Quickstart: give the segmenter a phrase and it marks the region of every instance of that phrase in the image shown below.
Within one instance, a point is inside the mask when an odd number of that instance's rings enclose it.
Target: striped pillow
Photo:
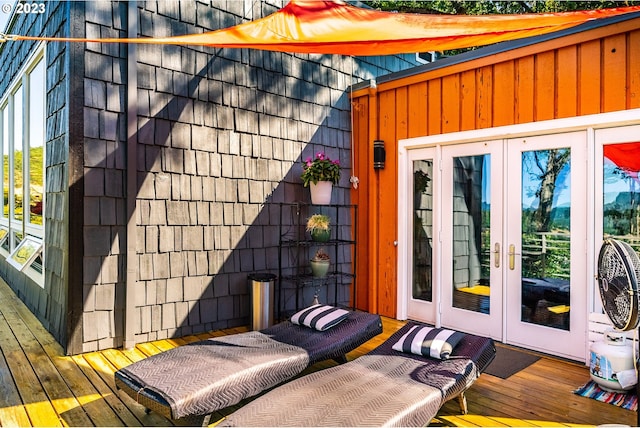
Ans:
[[[402,352],[411,353],[445,360],[448,359],[454,348],[465,335],[459,332],[440,328],[414,326],[396,343],[391,347],[395,350]]]
[[[291,321],[293,324],[302,325],[321,331],[325,331],[343,321],[348,316],[349,311],[327,305],[317,304],[304,309],[298,312],[291,317]]]

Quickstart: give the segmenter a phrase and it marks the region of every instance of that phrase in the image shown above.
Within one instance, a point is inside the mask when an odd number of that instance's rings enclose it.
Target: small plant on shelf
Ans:
[[[310,263],[313,276],[319,278],[325,277],[329,269],[330,261],[330,257],[323,248],[319,248],[316,252]]]
[[[322,214],[314,214],[307,220],[306,230],[310,232],[311,236],[314,241],[323,242],[327,242],[330,238],[330,217],[326,215]]]
[[[330,257],[326,252],[324,249],[321,248],[317,250],[313,259],[313,260],[318,261],[324,261],[328,262],[330,261]]]

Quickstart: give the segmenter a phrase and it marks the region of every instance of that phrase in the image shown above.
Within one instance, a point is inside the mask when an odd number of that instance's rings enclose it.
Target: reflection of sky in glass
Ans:
[[[13,95],[13,119],[14,125],[13,131],[14,151],[21,151],[23,146],[21,146],[23,131],[22,116],[21,112],[23,107],[23,89],[21,85]]]
[[[540,177],[542,173],[535,163],[534,151],[522,153],[522,182],[522,204],[523,208],[537,209],[539,203],[539,199],[536,194],[540,188],[541,181]],[[553,207],[570,206],[570,159],[563,167],[558,176],[554,193]],[[539,160],[542,168],[546,168],[547,162],[547,157],[541,158]]]
[[[635,180],[630,177],[620,169],[610,160],[605,155],[604,160],[604,186],[603,190],[604,196],[604,205],[614,202],[620,193],[634,192],[634,193],[639,191],[638,184]]]
[[[482,179],[482,201],[483,205],[490,206],[491,200],[491,188],[490,184],[491,168],[491,156],[486,154],[483,158],[482,172],[483,170]]]
[[[30,90],[29,121],[30,121],[29,132],[30,147],[35,147],[42,146],[45,139],[44,131],[45,103],[43,102],[44,96],[46,90],[45,85],[45,73],[44,60],[40,60],[37,66],[34,68],[29,77]]]
[[[2,111],[3,129],[3,153],[6,154],[8,153],[9,143],[9,109],[7,105],[5,105]]]

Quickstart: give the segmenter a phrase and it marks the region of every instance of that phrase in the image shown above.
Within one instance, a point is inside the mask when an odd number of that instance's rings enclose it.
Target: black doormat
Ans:
[[[537,361],[540,357],[532,354],[514,349],[501,346],[496,346],[496,355],[494,359],[490,364],[485,371],[485,373],[505,379],[525,368]]]

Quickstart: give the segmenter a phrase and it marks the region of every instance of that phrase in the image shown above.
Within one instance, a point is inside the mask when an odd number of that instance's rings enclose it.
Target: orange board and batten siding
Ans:
[[[389,317],[396,317],[397,293],[397,240],[398,182],[397,165],[398,139],[439,134],[640,108],[640,18],[622,22],[553,39],[405,77],[383,82],[374,87],[354,91],[352,98],[354,113],[355,168],[360,179],[360,187],[352,191],[354,201],[360,205],[358,224],[359,230],[357,278],[358,296],[356,306]],[[383,170],[374,170],[372,166],[373,140],[384,140],[386,150],[386,164]]]

